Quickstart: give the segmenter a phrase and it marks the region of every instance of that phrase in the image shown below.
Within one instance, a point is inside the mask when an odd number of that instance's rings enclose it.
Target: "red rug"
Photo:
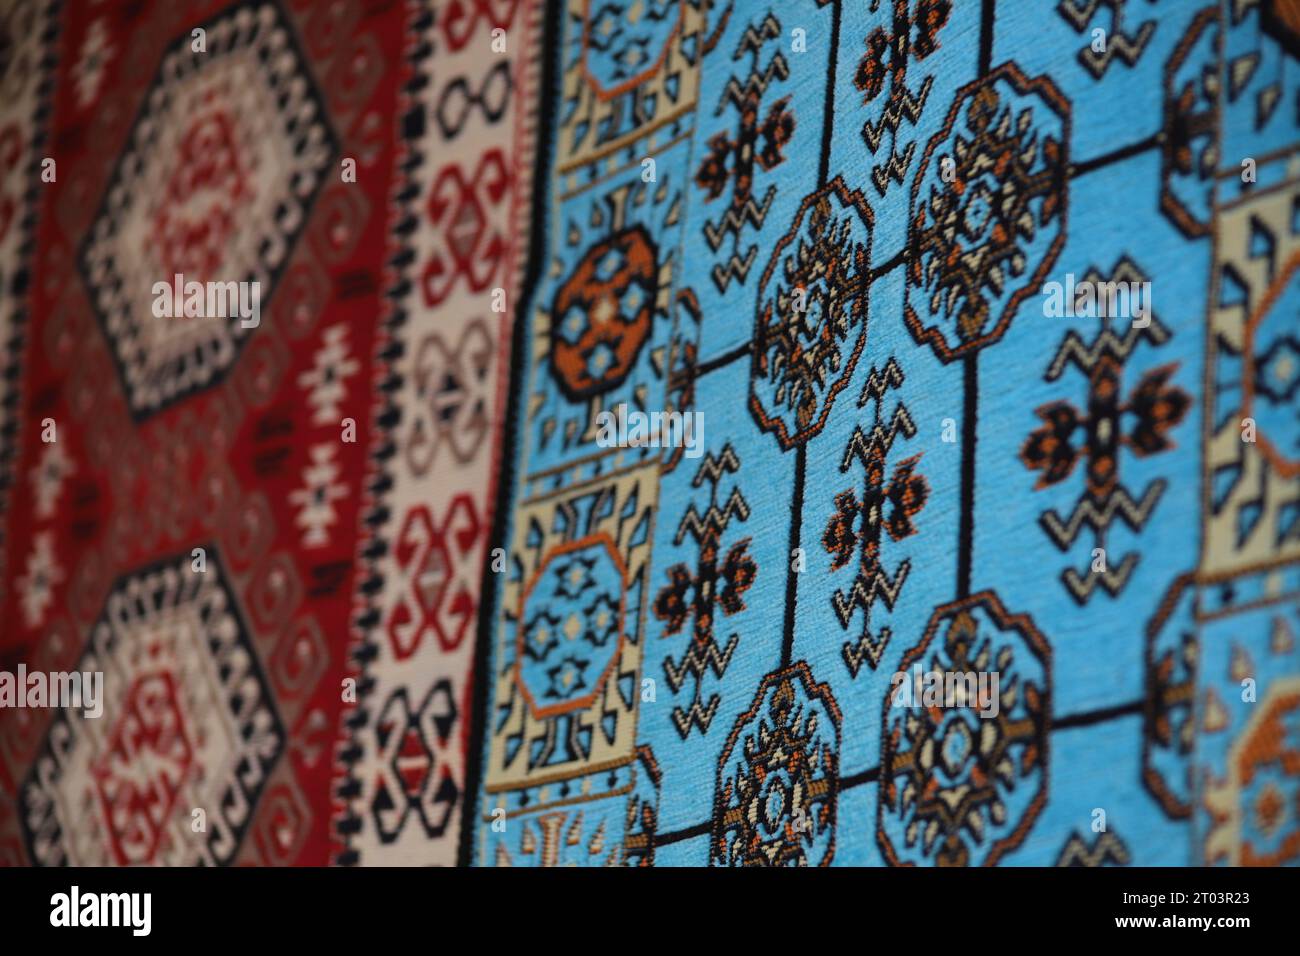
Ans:
[[[465,70],[435,103],[419,68],[431,42],[429,14],[402,2],[249,4],[19,3],[4,28],[12,49],[0,117],[0,261],[21,263],[4,285],[26,294],[3,299],[6,522],[0,582],[0,671],[105,672],[102,721],[72,709],[0,708],[0,863],[327,864],[355,838],[391,843],[409,818],[420,818],[454,861],[464,769],[464,711],[490,491],[505,316],[487,301],[496,287],[514,295],[515,157],[502,141],[483,147],[482,116],[508,123],[520,69],[512,58],[483,59],[494,25],[524,20],[517,3],[456,3],[437,40],[452,57],[467,47]],[[258,310],[230,320],[157,314],[184,301],[153,288],[174,278],[257,283]],[[381,708],[378,745],[356,746],[346,722],[364,721],[367,705]],[[370,617],[382,614],[385,638],[370,646],[361,637]],[[409,502],[413,482],[437,491]],[[359,682],[358,653],[375,671]],[[348,809],[364,794],[366,819]]]

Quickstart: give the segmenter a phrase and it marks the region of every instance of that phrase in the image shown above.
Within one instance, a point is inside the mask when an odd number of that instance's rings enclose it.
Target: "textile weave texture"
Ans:
[[[211,0],[194,3],[0,0],[0,863],[15,865],[1285,865],[1300,861],[1300,2],[1284,0]],[[103,674],[102,710],[33,695],[30,675]],[[213,288],[256,292],[260,313],[212,312]]]

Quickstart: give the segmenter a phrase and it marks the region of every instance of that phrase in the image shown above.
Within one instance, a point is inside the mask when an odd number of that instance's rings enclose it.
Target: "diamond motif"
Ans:
[[[21,818],[31,860],[38,865],[227,864],[234,861],[266,781],[284,749],[285,732],[250,634],[239,612],[218,554],[209,546],[205,571],[193,572],[189,552],[123,577],[110,593],[76,671],[103,673],[103,715],[88,718],[79,707],[58,711],[20,795]],[[205,811],[205,829],[196,833],[192,825],[196,807]]]
[[[188,33],[165,55],[81,252],[81,265],[91,301],[112,348],[132,413],[143,418],[194,392],[215,385],[231,367],[256,326],[233,318],[195,317],[162,318],[154,316],[155,283],[172,284],[177,274],[187,283],[257,282],[263,312],[275,281],[288,261],[336,146],[291,31],[274,5],[234,10],[206,26],[206,52],[194,53]]]

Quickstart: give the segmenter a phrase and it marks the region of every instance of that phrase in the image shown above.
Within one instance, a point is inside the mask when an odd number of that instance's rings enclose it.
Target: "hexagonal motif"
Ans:
[[[571,399],[582,400],[615,388],[627,377],[652,330],[658,287],[657,248],[643,227],[638,225],[623,230],[591,247],[556,294],[552,311],[551,346],[551,370],[563,392]]]
[[[1051,648],[1028,615],[1008,613],[994,591],[983,591],[936,608],[920,641],[901,658],[899,673],[907,675],[907,683],[892,682],[883,702],[877,821],[877,842],[890,865],[992,865],[1021,844],[1046,802],[1048,757],[1052,699]],[[951,698],[908,690],[937,675],[940,689],[954,687]],[[986,695],[967,691],[977,685]]]
[[[534,716],[540,719],[588,707],[597,698],[621,650],[625,583],[624,567],[613,543],[605,535],[595,535],[558,547],[547,556],[524,595],[516,669],[518,684]]]
[[[606,100],[633,89],[657,70],[666,57],[669,45],[680,26],[683,15],[682,4],[671,0],[643,0],[630,6],[589,0],[584,20],[583,59],[586,74],[598,97]]]
[[[834,857],[839,774],[841,714],[828,685],[816,683],[806,662],[798,662],[764,677],[749,710],[739,717],[719,760],[710,863],[733,866],[828,866]]]
[[[284,749],[286,735],[265,673],[215,548],[207,547],[206,571],[194,572],[189,552],[122,577],[111,591],[76,671],[103,673],[103,716],[89,718],[81,707],[58,710],[18,798],[29,857],[39,865],[226,864],[234,861],[266,781]],[[192,826],[194,808],[204,810],[206,829],[196,833]]]
[[[760,282],[750,385],[750,409],[762,429],[773,432],[784,450],[803,443],[821,431],[837,394],[849,382],[866,340],[870,257],[873,215],[861,191],[850,190],[839,176],[804,200],[788,233],[779,240]]]
[[[206,52],[193,52],[188,32],[165,55],[82,248],[80,262],[89,297],[111,347],[130,408],[137,417],[149,416],[190,393],[213,386],[230,369],[255,327],[235,317],[200,316],[158,317],[154,284],[217,283],[258,283],[259,310],[267,308],[275,281],[287,263],[335,150],[334,139],[291,30],[274,4],[234,9],[206,26]]]
[[[1001,339],[1024,299],[1037,293],[1065,243],[1070,106],[1049,78],[1027,78],[1014,63],[1005,63],[981,79],[958,90],[943,127],[928,143],[913,182],[909,243],[911,248],[904,319],[916,342],[928,343],[946,363]]]

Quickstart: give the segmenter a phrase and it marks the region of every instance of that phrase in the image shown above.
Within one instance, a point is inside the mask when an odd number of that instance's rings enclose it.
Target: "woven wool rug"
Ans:
[[[0,862],[9,864],[498,865],[1276,865],[1300,861],[1300,5],[1288,0],[265,0],[197,3],[3,0],[0,24]]]

